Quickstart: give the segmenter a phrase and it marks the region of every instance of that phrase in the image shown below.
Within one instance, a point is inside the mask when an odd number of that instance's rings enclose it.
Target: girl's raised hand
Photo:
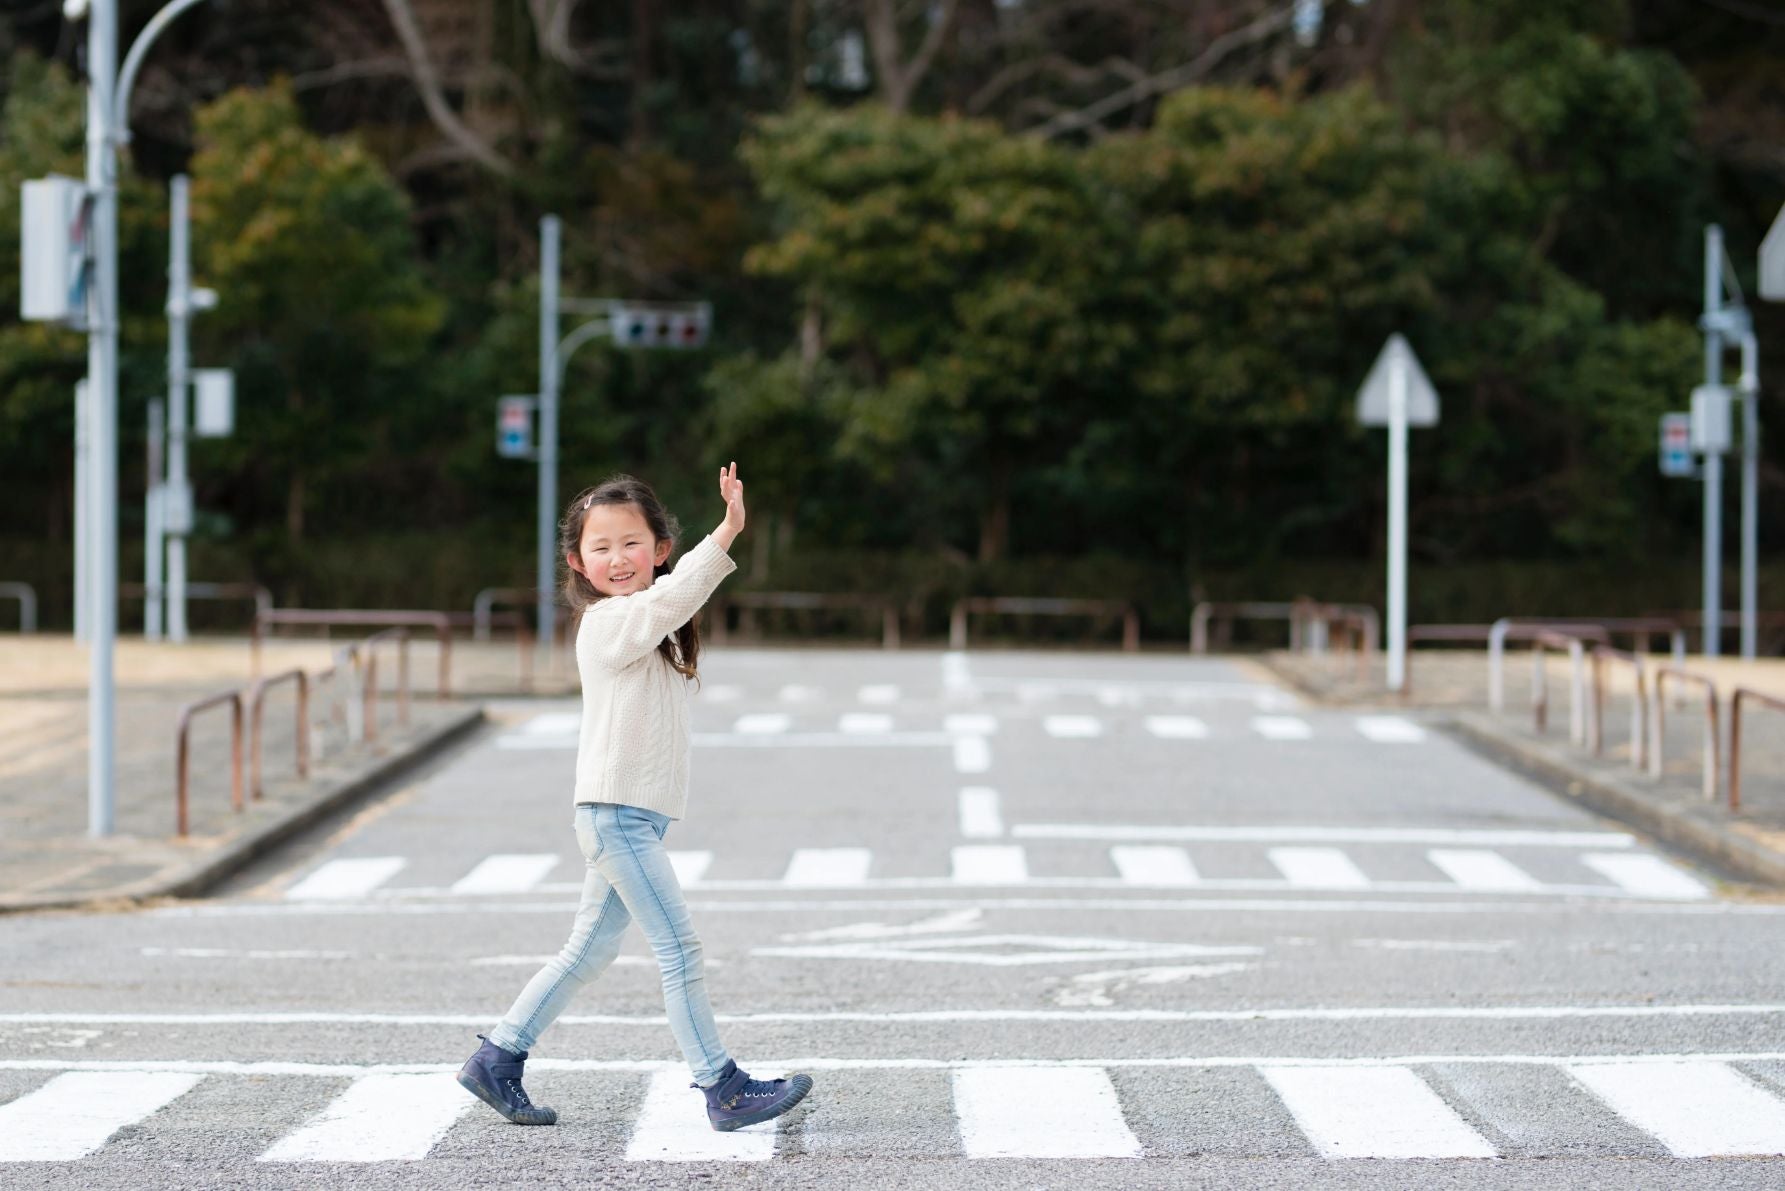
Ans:
[[[730,539],[744,532],[744,481],[737,478],[737,466],[736,462],[727,468],[719,468],[719,498],[725,501],[725,521],[718,526],[723,534],[723,541],[718,544],[730,549]]]

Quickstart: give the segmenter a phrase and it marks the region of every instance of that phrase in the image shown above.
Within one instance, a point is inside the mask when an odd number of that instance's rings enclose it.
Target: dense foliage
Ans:
[[[493,455],[493,399],[536,387],[537,216],[565,219],[565,293],[715,301],[718,333],[700,353],[586,349],[570,367],[563,402],[563,489],[625,469],[652,479],[693,532],[705,530],[713,465],[735,457],[753,483],[752,577],[758,584],[1084,594],[1118,583],[1149,601],[1149,627],[1172,630],[1191,589],[1276,598],[1314,581],[1334,597],[1378,599],[1385,444],[1353,416],[1356,388],[1391,331],[1410,337],[1444,399],[1442,426],[1414,434],[1415,561],[1460,575],[1500,562],[1552,568],[1524,585],[1429,585],[1416,614],[1479,616],[1592,598],[1620,606],[1690,603],[1689,586],[1620,581],[1637,562],[1694,560],[1699,486],[1655,475],[1655,423],[1700,377],[1701,226],[1725,221],[1740,281],[1752,291],[1753,245],[1785,193],[1785,98],[1778,70],[1785,23],[1665,0],[1469,0],[1328,5],[1318,28],[1295,28],[1294,6],[1254,0],[896,4],[891,0],[700,3],[611,13],[571,0],[337,0],[309,7],[236,0],[226,18],[196,10],[145,72],[124,196],[124,572],[135,574],[145,407],[161,388],[167,176],[193,177],[195,274],[222,302],[195,322],[196,361],[237,370],[237,434],[195,444],[201,578],[261,577],[288,603],[463,606],[476,588],[529,581],[533,470]],[[54,622],[68,578],[73,384],[85,365],[78,335],[0,321],[0,577],[36,581]],[[80,169],[82,91],[67,69],[74,38],[47,7],[0,24],[0,222],[15,227],[20,179]],[[1785,515],[1785,451],[1771,438],[1764,482],[1767,525]],[[1760,310],[1766,375],[1785,375],[1785,317]],[[0,238],[0,302],[16,310],[16,238]],[[389,21],[406,13],[432,55],[418,58]],[[125,5],[133,31],[156,5]]]

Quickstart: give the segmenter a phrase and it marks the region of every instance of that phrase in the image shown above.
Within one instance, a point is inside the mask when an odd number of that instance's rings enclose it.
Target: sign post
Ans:
[[[1438,396],[1409,344],[1398,332],[1388,339],[1358,394],[1357,415],[1361,424],[1388,427],[1388,450],[1387,685],[1391,693],[1405,688],[1407,615],[1408,428],[1436,426],[1439,418]]]

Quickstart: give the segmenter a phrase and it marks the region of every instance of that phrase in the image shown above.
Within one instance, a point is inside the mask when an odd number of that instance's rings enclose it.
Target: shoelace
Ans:
[[[510,1078],[504,1081],[511,1095],[518,1105],[522,1107],[531,1107],[530,1100],[517,1079]]]

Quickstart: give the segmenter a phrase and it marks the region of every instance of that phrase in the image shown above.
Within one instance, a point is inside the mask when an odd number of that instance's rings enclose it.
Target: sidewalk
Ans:
[[[1703,695],[1693,687],[1669,685],[1662,752],[1665,766],[1659,780],[1632,765],[1631,732],[1634,686],[1628,665],[1609,666],[1603,715],[1604,741],[1599,757],[1570,741],[1570,678],[1567,657],[1552,653],[1546,660],[1548,699],[1547,731],[1537,732],[1531,703],[1532,669],[1529,646],[1509,649],[1506,659],[1504,711],[1489,711],[1486,650],[1429,650],[1410,657],[1410,698],[1388,696],[1380,656],[1360,675],[1350,661],[1279,652],[1268,655],[1265,664],[1307,696],[1327,704],[1423,710],[1499,760],[1540,779],[1551,788],[1740,879],[1785,887],[1785,714],[1759,708],[1744,712],[1740,814],[1731,814],[1727,806],[1730,757],[1730,695],[1738,685],[1785,698],[1785,660],[1687,657],[1683,669],[1712,679],[1718,691],[1718,798],[1714,803],[1703,796],[1705,724]]]
[[[409,724],[398,724],[392,664],[381,669],[376,741],[353,743],[346,739],[345,709],[314,689],[309,710],[312,763],[307,781],[296,777],[296,700],[293,686],[276,687],[266,700],[263,742],[264,797],[249,798],[250,764],[244,742],[244,810],[232,809],[230,710],[210,709],[192,720],[188,836],[179,838],[176,831],[176,730],[180,709],[190,701],[250,683],[250,655],[246,640],[199,640],[180,646],[121,639],[116,652],[115,833],[97,840],[88,836],[86,650],[66,637],[0,638],[0,912],[195,893],[311,822],[362,795],[483,721],[477,705],[420,697],[433,691],[432,657],[420,654],[412,662]],[[313,674],[330,664],[339,642],[268,642],[263,663],[268,674],[298,666]]]

